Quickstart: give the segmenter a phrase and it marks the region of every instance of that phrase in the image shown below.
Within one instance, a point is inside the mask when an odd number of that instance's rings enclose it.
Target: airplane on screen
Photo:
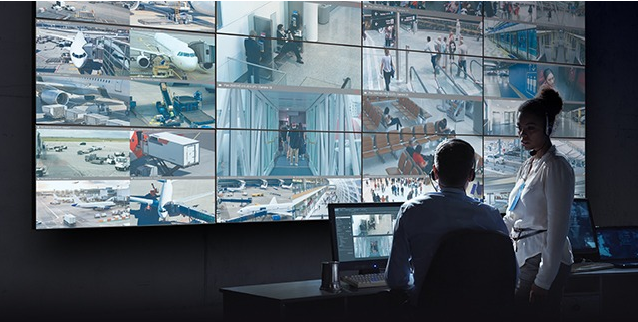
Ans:
[[[96,96],[112,99],[116,99],[121,101],[128,105],[130,98],[127,88],[120,79],[112,79],[94,76],[90,77],[72,77],[49,75],[36,75],[36,91],[44,104],[58,104],[67,105],[72,95],[82,96],[83,100],[90,101],[94,100]]]
[[[140,68],[150,68],[155,57],[159,56],[167,59],[178,68],[186,72],[195,71],[199,65],[199,60],[193,49],[188,46],[188,44],[171,35],[160,32],[153,34],[156,50],[131,47],[131,51],[139,52],[139,56],[132,57],[137,63]]]
[[[161,190],[159,193],[159,197],[155,198],[132,196],[129,197],[129,201],[144,204],[149,208],[155,207],[160,220],[166,220],[169,216],[168,207],[174,205],[182,205],[186,202],[209,196],[215,193],[210,191],[195,195],[188,196],[188,197],[175,200],[173,196],[174,186],[173,187],[174,180],[163,180],[157,180],[163,183]],[[188,208],[194,208],[198,206],[185,206]],[[155,188],[154,191],[158,191]]]
[[[293,202],[283,203],[278,203],[274,196],[269,204],[261,205],[250,205],[245,207],[238,210],[238,214],[241,216],[246,216],[258,213],[265,212],[272,215],[279,215],[283,217],[289,217],[293,215],[295,211]]]
[[[280,187],[284,189],[292,189],[293,185],[292,181],[289,185],[285,185],[284,183],[284,180],[280,179],[279,178],[280,183]]]
[[[115,203],[113,202],[114,198],[112,197],[105,201],[91,202],[81,202],[77,196],[74,196],[74,201],[76,202],[71,205],[71,206],[75,207],[84,208],[88,208],[96,210],[105,210],[115,206]]]
[[[163,183],[159,198],[147,198],[134,196],[130,196],[129,199],[132,202],[137,202],[148,205],[146,207],[156,207],[160,219],[165,220],[168,216],[168,212],[165,207],[168,204],[172,202],[173,196],[173,184],[172,180],[158,180]]]
[[[237,180],[240,182],[240,186],[238,187],[229,187],[225,188],[226,191],[231,192],[236,192],[240,191],[245,190],[245,183],[247,183],[243,180]]]
[[[189,2],[181,1],[133,1],[133,3],[129,6],[130,10],[136,10],[140,8],[140,3],[147,3],[160,4],[160,5],[177,7],[181,10],[186,9],[191,9],[196,12],[202,14],[211,16],[215,16],[216,12],[215,3],[214,1],[187,1]],[[190,6],[186,6],[187,2]]]
[[[262,183],[260,186],[260,189],[264,189],[263,190],[267,189],[268,185],[268,181],[264,179],[261,179]]]
[[[75,30],[54,28],[42,28],[40,33],[44,35],[50,35],[64,40],[57,42],[58,46],[68,49],[71,61],[78,70],[80,74],[91,74],[95,70],[101,70],[101,64],[93,60],[93,56],[94,44],[86,41],[86,36],[110,36],[116,38],[120,36],[112,32],[94,31],[88,31],[78,30],[76,33]],[[128,69],[128,62],[121,48],[117,46],[112,46],[113,58],[120,59],[124,68]]]

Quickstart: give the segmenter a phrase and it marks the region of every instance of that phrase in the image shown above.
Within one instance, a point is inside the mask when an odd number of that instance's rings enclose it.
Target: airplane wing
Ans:
[[[69,93],[77,95],[100,95],[102,94],[98,87],[90,85],[84,84],[79,84],[67,83],[36,81],[36,90],[38,91],[55,89],[63,91]]]
[[[40,27],[40,31],[39,33],[43,35],[48,35],[60,38],[66,41],[73,42],[78,31],[76,30],[68,29],[70,30],[58,29],[44,28]]]
[[[138,197],[134,196],[130,196],[129,199],[129,200],[133,202],[137,202],[142,203],[148,205],[152,205],[158,201],[154,199],[153,199]]]
[[[154,55],[161,56],[165,56],[165,54],[161,52],[157,51],[150,50],[146,49],[143,49],[132,47],[129,50],[138,52],[141,54]]]
[[[267,211],[268,214],[273,215],[278,215],[282,217],[291,217],[293,213],[281,211]]]
[[[75,40],[75,37],[80,30],[84,36],[109,36],[116,39],[126,39],[126,36],[113,31],[86,30],[84,28],[72,29],[50,28],[42,27],[38,27],[41,29],[41,33],[46,35],[50,35],[71,41]]]

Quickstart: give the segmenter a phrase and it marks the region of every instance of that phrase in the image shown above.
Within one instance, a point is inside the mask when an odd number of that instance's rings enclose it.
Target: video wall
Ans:
[[[328,219],[328,203],[397,202],[434,190],[428,178],[437,144],[454,136],[470,142],[477,153],[477,175],[466,192],[504,211],[518,169],[529,156],[520,146],[516,127],[517,107],[536,94],[542,85],[557,89],[566,104],[557,119],[552,141],[573,166],[576,176],[576,196],[585,197],[585,2],[377,1],[352,2],[250,1],[61,2],[39,1],[34,3],[35,43],[35,229],[50,229],[226,223]]]

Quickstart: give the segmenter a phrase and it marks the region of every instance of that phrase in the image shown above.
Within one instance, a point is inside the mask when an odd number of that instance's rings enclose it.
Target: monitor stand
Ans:
[[[370,268],[360,269],[358,272],[359,275],[372,274],[376,274],[381,273],[381,269],[377,267],[375,268]]]

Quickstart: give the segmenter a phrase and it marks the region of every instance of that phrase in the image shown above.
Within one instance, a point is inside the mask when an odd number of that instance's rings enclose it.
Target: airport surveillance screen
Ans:
[[[38,1],[34,3],[35,43],[35,229],[51,229],[328,219],[329,203],[400,202],[433,190],[427,175],[432,168],[435,146],[452,137],[464,139],[476,149],[478,174],[466,192],[504,211],[518,168],[530,155],[522,149],[516,130],[517,106],[536,95],[541,86],[552,86],[566,102],[556,121],[551,140],[572,165],[576,175],[576,197],[585,197],[585,2],[377,1],[350,2],[276,1]]]
[[[391,250],[394,227],[402,202],[371,203],[345,204],[336,203],[329,206],[329,218],[331,229],[333,260],[338,261],[341,270],[358,270],[362,271],[369,270],[375,271],[385,268]]]

